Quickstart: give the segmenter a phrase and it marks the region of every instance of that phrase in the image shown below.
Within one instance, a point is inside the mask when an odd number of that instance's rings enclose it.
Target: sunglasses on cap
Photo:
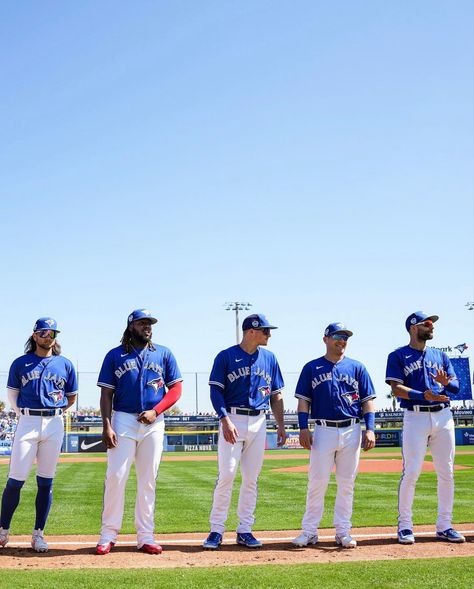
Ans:
[[[43,338],[50,337],[51,339],[55,339],[57,336],[57,332],[53,330],[45,329],[44,330],[40,330],[35,332],[39,337]]]
[[[330,336],[333,340],[338,341],[348,341],[349,337],[348,335],[344,334],[339,334],[337,333]]]
[[[420,323],[416,324],[417,327],[422,326],[429,328],[433,327],[433,321],[429,320],[426,320]]]

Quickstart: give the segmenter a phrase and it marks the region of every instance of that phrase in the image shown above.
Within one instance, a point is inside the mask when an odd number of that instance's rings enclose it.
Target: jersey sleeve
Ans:
[[[11,366],[9,372],[7,383],[7,389],[10,389],[14,391],[19,391],[21,387],[21,379],[19,374],[17,370],[17,363],[18,362],[14,361]]]
[[[65,392],[66,396],[76,395],[78,390],[78,381],[76,372],[74,366],[72,362],[68,362],[68,378],[65,387]]]
[[[364,402],[375,398],[376,394],[374,386],[370,376],[365,366],[361,364],[360,372],[358,380],[359,384],[359,394],[361,402]]]
[[[172,352],[168,349],[165,359],[165,385],[168,387],[174,384],[183,380],[176,360]]]
[[[222,351],[216,356],[211,372],[209,380],[209,385],[219,386],[221,389],[225,389],[226,379],[226,368],[227,364],[225,351]]]
[[[281,392],[284,387],[284,382],[283,378],[278,361],[277,361],[275,357],[274,363],[274,367],[272,377],[272,388],[271,395]]]
[[[312,401],[311,376],[311,372],[310,365],[308,364],[303,367],[303,368],[298,380],[295,392],[295,397],[308,401],[310,404]]]
[[[405,382],[405,376],[403,371],[403,367],[400,361],[397,351],[393,351],[395,352],[390,353],[387,360],[387,364],[385,382],[389,384],[391,380],[402,384]]]
[[[106,387],[115,390],[116,386],[115,365],[114,360],[113,349],[105,356],[98,378],[97,386],[102,387]]]

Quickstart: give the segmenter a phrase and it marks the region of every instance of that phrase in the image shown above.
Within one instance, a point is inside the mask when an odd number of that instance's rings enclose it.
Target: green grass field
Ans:
[[[156,522],[156,533],[207,531],[209,514],[217,469],[216,461],[186,462],[165,462],[161,464],[157,485]],[[54,485],[54,500],[47,528],[47,534],[98,534],[106,463],[60,463]],[[259,481],[259,496],[255,530],[299,529],[304,510],[307,480],[307,473],[276,473],[273,469],[306,464],[305,459],[291,460],[282,455],[281,459],[265,461]],[[356,483],[353,523],[354,527],[396,525],[399,473],[360,473]],[[416,524],[433,524],[436,518],[436,477],[434,473],[423,473],[418,482],[414,510]],[[456,488],[454,522],[459,523],[472,521],[472,489],[474,485],[474,468],[455,472]],[[12,534],[30,534],[34,517],[35,477],[31,475],[22,491],[21,502],[12,522]],[[133,468],[128,484],[124,519],[122,533],[134,533],[133,518],[136,480]],[[320,528],[332,527],[332,511],[335,495],[335,481],[332,477],[326,499],[326,512]],[[227,529],[234,530],[237,523],[235,513],[239,480],[237,476]],[[457,453],[456,464],[474,467],[474,455]],[[0,483],[2,488],[6,480],[8,465],[0,465]],[[378,456],[376,451],[370,457]]]
[[[93,569],[80,570],[16,571],[4,570],[1,574],[1,586],[22,589],[44,588],[45,583],[65,589],[88,589],[107,586],[147,589],[151,588],[168,589],[201,589],[230,587],[234,589],[269,588],[299,589],[310,585],[327,589],[354,588],[361,589],[379,587],[386,589],[404,589],[408,587],[428,589],[467,589],[472,587],[472,559],[467,558],[439,559],[340,563],[336,564],[278,565],[214,568],[159,570],[155,569],[141,570]]]

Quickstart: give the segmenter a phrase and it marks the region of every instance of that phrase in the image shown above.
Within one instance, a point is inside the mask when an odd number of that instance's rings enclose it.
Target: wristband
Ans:
[[[373,412],[368,412],[363,415],[365,422],[366,426],[366,430],[370,431],[374,431],[375,427],[375,413]]]
[[[413,390],[409,390],[408,393],[408,398],[413,401],[426,401],[424,392],[421,392]]]
[[[298,412],[298,422],[300,430],[307,429],[308,429],[308,424],[309,414],[306,412]]]

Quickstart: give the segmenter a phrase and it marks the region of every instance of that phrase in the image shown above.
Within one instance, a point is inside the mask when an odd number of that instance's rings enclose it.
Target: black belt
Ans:
[[[315,422],[316,425],[320,425],[324,426],[333,427],[339,428],[346,427],[356,424],[360,422],[360,418],[351,418],[353,419],[349,419],[342,421],[338,421],[324,420],[316,419]]]
[[[39,410],[35,409],[21,408],[20,410],[23,415],[38,416],[46,417],[49,416],[62,415],[63,412],[62,409],[47,409]]]
[[[416,405],[412,408],[408,408],[407,407],[408,411],[421,412],[438,412],[444,409],[448,405],[442,405],[444,404],[438,405],[440,404],[432,406],[426,406]],[[414,408],[417,407],[416,409]]]
[[[227,411],[233,414],[252,416],[256,416],[260,415],[263,411],[261,410],[257,410],[245,408],[229,407],[231,408],[227,408]]]

